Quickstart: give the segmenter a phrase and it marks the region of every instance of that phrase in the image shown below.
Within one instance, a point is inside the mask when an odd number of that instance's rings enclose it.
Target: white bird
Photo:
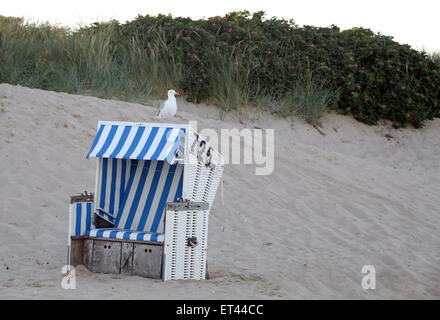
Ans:
[[[162,103],[159,110],[157,114],[157,118],[161,119],[162,118],[174,117],[176,115],[177,109],[177,105],[175,96],[177,91],[173,90],[169,90],[168,93],[168,99]]]

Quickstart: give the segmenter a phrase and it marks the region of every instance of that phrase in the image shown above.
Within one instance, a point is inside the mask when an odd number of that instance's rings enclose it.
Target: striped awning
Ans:
[[[173,164],[183,134],[185,130],[184,128],[129,125],[125,124],[101,124],[92,146],[86,157],[127,159],[152,160],[166,161]]]

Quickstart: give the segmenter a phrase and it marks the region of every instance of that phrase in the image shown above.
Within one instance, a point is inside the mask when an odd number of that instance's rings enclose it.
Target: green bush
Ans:
[[[146,94],[161,95],[170,87],[184,91],[193,103],[210,100],[218,104],[222,111],[239,110],[242,105],[270,101],[290,101],[305,88],[301,79],[313,73],[313,94],[315,101],[325,101],[321,105],[328,105],[365,123],[374,124],[380,119],[390,119],[396,128],[410,124],[420,128],[425,120],[440,116],[440,59],[396,42],[391,38],[360,27],[342,31],[336,26],[321,28],[310,26],[299,27],[291,20],[264,17],[264,12],[251,13],[244,11],[205,19],[174,18],[170,16],[139,16],[134,20],[121,24],[116,21],[97,23],[74,32],[46,25],[38,26],[25,24],[21,21],[0,17],[0,29],[4,34],[3,45],[0,49],[0,80],[53,90],[99,92],[104,96],[117,96],[127,99]],[[272,111],[284,114],[297,110],[292,107],[274,107]]]

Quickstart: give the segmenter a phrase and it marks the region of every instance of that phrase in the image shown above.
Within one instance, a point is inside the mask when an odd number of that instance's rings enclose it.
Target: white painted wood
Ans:
[[[68,236],[68,243],[67,262],[67,272],[70,272],[71,256],[71,242],[73,218],[73,205],[75,204],[70,204],[69,209],[69,217]]]
[[[94,199],[94,207],[95,209],[99,208],[98,203],[98,189],[100,178],[100,177],[102,170],[102,158],[96,158],[96,173],[95,182]],[[92,224],[94,221],[94,215],[92,211]]]
[[[204,210],[196,211],[192,210],[186,211],[181,211],[167,210],[166,215],[165,241],[164,244],[164,262],[163,281],[184,279],[199,280],[205,279],[206,275],[207,245],[208,237],[208,228],[209,210]],[[188,238],[197,237],[198,243],[194,248],[187,245]]]
[[[133,122],[113,121],[98,121],[98,130],[101,125],[110,125],[129,126],[136,127],[143,126],[148,127],[169,128],[179,128],[186,129],[190,126],[188,124],[184,124],[166,123],[149,123]]]

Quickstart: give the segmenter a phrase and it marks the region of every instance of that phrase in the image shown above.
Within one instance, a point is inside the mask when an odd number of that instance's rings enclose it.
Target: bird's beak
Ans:
[[[182,95],[181,94],[180,92],[177,92],[173,95],[178,96]]]

